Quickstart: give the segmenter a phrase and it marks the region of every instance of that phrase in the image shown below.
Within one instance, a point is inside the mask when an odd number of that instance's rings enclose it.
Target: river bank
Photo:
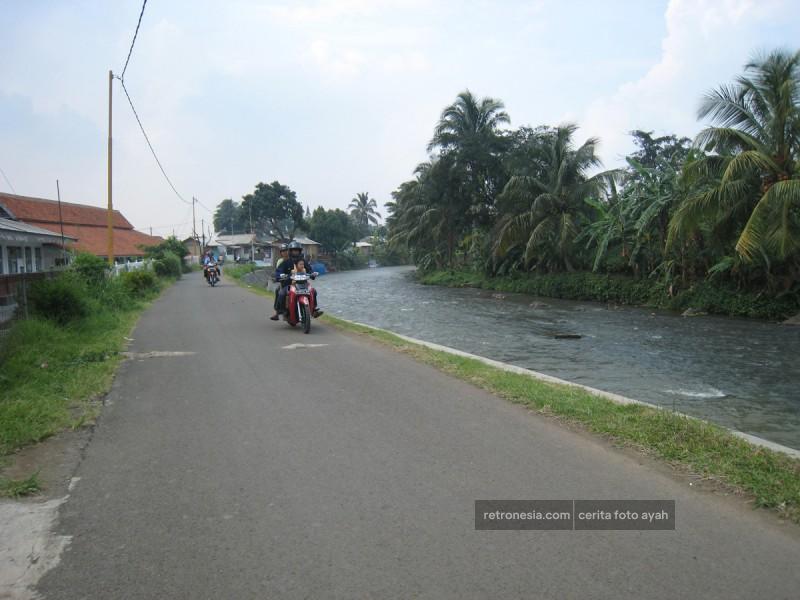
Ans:
[[[762,293],[741,292],[707,282],[699,283],[672,296],[660,285],[649,280],[642,280],[629,277],[582,272],[538,275],[516,275],[504,277],[489,277],[481,273],[459,270],[440,270],[417,275],[421,284],[454,287],[469,287],[504,292],[521,293],[544,297],[572,300],[593,301],[622,305],[650,307],[682,312],[688,309],[694,312],[777,321],[783,321],[800,312],[800,296],[787,294],[781,297],[772,297]]]
[[[544,298],[465,287],[461,288],[419,284],[411,267],[394,267],[327,275],[316,281],[322,307],[331,314],[431,342],[678,411],[800,450],[800,398],[797,394],[800,367],[795,358],[800,352],[800,329],[759,320],[733,318],[710,315],[684,319],[679,313],[647,308]],[[558,339],[563,333],[579,339]]]

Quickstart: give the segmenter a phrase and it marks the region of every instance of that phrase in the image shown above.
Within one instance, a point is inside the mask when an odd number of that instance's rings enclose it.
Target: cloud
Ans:
[[[314,63],[322,69],[326,75],[337,77],[352,77],[358,75],[361,69],[366,62],[365,54],[352,49],[340,49],[332,47],[331,43],[325,40],[315,40],[310,44],[308,55]]]
[[[666,32],[659,61],[650,67],[640,79],[621,84],[612,95],[598,98],[590,104],[579,121],[586,135],[599,135],[602,145],[602,155],[607,166],[617,166],[632,148],[629,131],[639,129],[693,136],[702,125],[696,121],[697,105],[703,93],[737,74],[749,56],[757,38],[756,33],[763,22],[778,16],[786,10],[788,3],[776,0],[670,0],[665,13]]]

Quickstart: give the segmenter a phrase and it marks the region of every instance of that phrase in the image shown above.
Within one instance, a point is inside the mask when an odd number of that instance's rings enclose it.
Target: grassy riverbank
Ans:
[[[31,319],[17,321],[0,344],[0,461],[7,461],[9,455],[19,449],[42,440],[64,429],[77,428],[94,421],[101,407],[100,396],[109,390],[128,336],[142,312],[170,280],[157,278],[151,273],[139,273],[94,283],[87,283],[70,272],[48,283],[35,292],[39,308],[33,307]],[[38,491],[39,484],[35,474],[18,481],[0,477],[0,496],[24,495]]]
[[[411,343],[389,332],[361,326],[327,315],[321,318],[329,324],[376,340],[450,374],[544,415],[572,423],[624,445],[634,447],[679,467],[717,481],[726,486],[751,496],[755,505],[773,510],[783,517],[800,524],[800,461],[783,454],[754,446],[716,425],[641,405],[620,405],[576,387],[549,383],[525,375],[507,372],[474,359],[457,356]]]
[[[656,282],[628,277],[582,272],[536,275],[519,274],[507,277],[489,277],[481,273],[453,270],[449,271],[437,271],[421,274],[418,279],[422,284],[455,287],[471,287],[504,292],[514,292],[563,299],[596,301],[617,304],[647,306],[682,311],[689,308],[713,314],[774,320],[782,320],[800,312],[800,297],[791,294],[775,297],[762,293],[744,293],[708,282],[699,283],[670,297],[666,290]]]

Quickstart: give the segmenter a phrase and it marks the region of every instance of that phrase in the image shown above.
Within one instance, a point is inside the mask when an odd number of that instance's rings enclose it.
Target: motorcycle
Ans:
[[[294,273],[290,275],[282,274],[280,278],[282,280],[290,279],[290,284],[287,291],[286,298],[287,305],[284,319],[293,327],[302,323],[304,333],[309,334],[311,325],[311,318],[315,311],[314,298],[313,289],[310,284],[310,280],[315,278],[317,273],[308,274],[306,273]]]
[[[213,287],[219,282],[219,275],[218,266],[209,264],[205,268],[205,274],[207,282]]]

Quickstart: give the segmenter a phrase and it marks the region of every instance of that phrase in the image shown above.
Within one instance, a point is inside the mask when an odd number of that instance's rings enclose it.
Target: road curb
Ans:
[[[572,382],[532,370],[505,363],[438,344],[410,337],[385,329],[335,316],[336,319],[355,325],[376,331],[388,333],[408,342],[453,355],[472,359],[505,371],[523,375],[542,381],[579,388],[592,394],[609,400],[618,404],[637,404],[660,410],[670,410],[661,406],[620,395],[581,384]],[[789,447],[715,423],[713,424],[728,431],[733,435],[753,445],[783,453],[795,459],[800,459],[800,450]],[[710,422],[703,419],[675,411],[668,411],[682,416],[700,421]]]

